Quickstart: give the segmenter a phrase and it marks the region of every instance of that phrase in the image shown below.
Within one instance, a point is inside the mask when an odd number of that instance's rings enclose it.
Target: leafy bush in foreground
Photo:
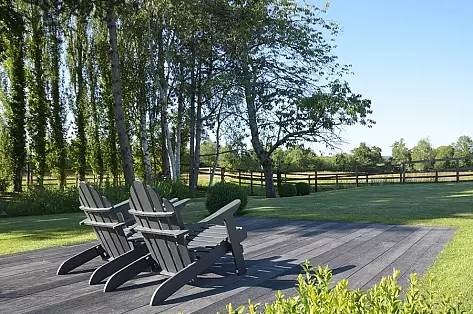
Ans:
[[[418,287],[418,279],[416,274],[411,274],[408,289],[404,291],[397,282],[400,272],[395,270],[392,276],[383,277],[380,283],[367,290],[347,290],[348,280],[343,280],[337,283],[334,288],[330,288],[331,270],[327,267],[323,268],[319,266],[317,269],[311,268],[307,260],[303,265],[305,276],[299,275],[297,289],[298,296],[292,297],[286,297],[278,290],[276,302],[269,304],[265,304],[261,312],[258,308],[260,304],[253,304],[250,300],[247,312],[244,305],[234,310],[231,304],[227,305],[227,310],[229,314],[257,313],[272,314],[308,313],[312,314],[319,313],[349,314],[353,313],[364,314],[405,314],[466,313],[460,300],[442,296],[433,291],[432,279],[427,292],[421,293]]]
[[[208,189],[207,194],[205,205],[207,209],[211,214],[215,212],[227,204],[231,202],[236,199],[240,199],[241,201],[240,207],[238,208],[237,213],[241,211],[246,207],[248,200],[247,191],[243,188],[238,185],[230,183],[220,182],[214,185]]]
[[[295,185],[291,184],[282,184],[278,189],[278,193],[280,197],[289,197],[296,196],[297,193]]]

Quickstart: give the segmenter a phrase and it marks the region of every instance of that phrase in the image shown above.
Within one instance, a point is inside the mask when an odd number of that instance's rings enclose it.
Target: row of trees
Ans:
[[[392,146],[392,160],[396,162],[405,162],[409,165],[410,169],[418,170],[437,169],[450,169],[456,167],[456,162],[447,160],[433,163],[410,163],[410,161],[417,160],[421,160],[444,159],[462,157],[473,157],[473,141],[471,137],[465,135],[459,137],[456,142],[449,145],[444,145],[434,148],[432,146],[429,138],[422,139],[413,147],[409,149],[402,138],[394,143]],[[460,161],[460,166],[469,168],[473,166],[473,160],[467,159]]]
[[[405,162],[408,170],[447,169],[456,168],[456,162],[447,160],[428,163],[412,163],[412,161],[421,160],[446,159],[460,157],[473,157],[473,139],[468,136],[460,136],[457,141],[449,145],[444,145],[434,148],[428,138],[421,139],[412,149],[407,147],[403,138],[392,144],[392,155],[388,157],[382,155],[381,147],[370,146],[363,142],[348,153],[339,153],[328,156],[318,155],[312,150],[301,145],[297,145],[284,150],[278,148],[273,155],[274,165],[282,171],[311,171],[315,169],[331,171],[354,171],[356,168],[361,171],[376,171],[391,170],[399,167],[399,163]],[[261,167],[253,150],[248,149],[242,145],[238,147],[225,147],[221,149],[227,153],[221,155],[219,162],[219,167],[249,171],[261,171]],[[208,167],[213,165],[216,148],[216,142],[206,141],[201,148],[204,155],[201,160],[203,165]],[[460,167],[473,167],[473,160],[466,159],[460,161]]]
[[[272,175],[274,155],[282,147],[304,141],[317,141],[332,146],[339,140],[340,129],[345,125],[360,124],[370,126],[370,101],[353,92],[342,78],[350,73],[349,66],[339,64],[334,53],[334,38],[339,32],[338,24],[322,19],[327,7],[319,8],[303,3],[281,0],[243,1],[115,0],[2,0],[0,8],[1,48],[0,54],[1,112],[1,157],[3,176],[12,179],[15,191],[21,191],[22,174],[28,154],[34,163],[39,186],[48,168],[58,177],[61,189],[65,183],[65,170],[71,165],[82,180],[90,167],[101,182],[107,172],[115,183],[122,172],[128,185],[136,176],[150,181],[160,174],[178,181],[182,164],[189,165],[189,186],[196,190],[202,138],[209,132],[216,133],[216,157],[223,142],[233,147],[244,138],[250,138],[254,153],[265,174],[267,197],[275,197]]]

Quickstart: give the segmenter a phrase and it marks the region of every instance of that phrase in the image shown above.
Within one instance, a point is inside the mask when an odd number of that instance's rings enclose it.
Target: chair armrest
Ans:
[[[222,223],[229,218],[233,218],[234,213],[236,212],[239,207],[241,202],[240,199],[237,199],[226,205],[214,213],[207,217],[199,221],[196,225],[202,223],[220,224]]]
[[[168,200],[172,203],[174,203],[178,201],[179,199],[178,198],[175,198]]]
[[[125,200],[113,206],[113,210],[116,212],[124,212],[129,210],[130,208],[129,200]]]
[[[137,231],[143,233],[148,233],[161,235],[166,236],[178,237],[186,234],[190,231],[188,230],[162,230],[154,229],[138,226],[134,229]]]
[[[129,213],[135,216],[142,217],[171,217],[175,215],[175,213],[173,212],[147,212],[143,211],[129,210]]]
[[[124,227],[128,221],[117,223],[108,223],[92,221],[88,219],[81,221],[80,224],[89,225],[89,226],[105,228],[117,229],[118,228]]]
[[[191,200],[188,198],[187,199],[179,200],[175,202],[170,201],[174,207],[176,209],[180,211],[180,210],[184,209],[185,205]]]

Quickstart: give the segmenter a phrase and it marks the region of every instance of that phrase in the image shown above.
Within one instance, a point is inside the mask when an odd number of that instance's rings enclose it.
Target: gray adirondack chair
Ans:
[[[191,226],[187,229],[183,229],[179,224],[179,213],[169,201],[163,199],[164,208],[161,206],[156,194],[152,188],[136,180],[131,188],[130,213],[134,215],[137,223],[135,229],[141,233],[150,253],[125,267],[111,276],[104,287],[105,292],[113,290],[151,266],[157,269],[160,274],[169,277],[155,291],[150,301],[150,305],[156,305],[161,303],[180,288],[194,279],[223,256],[230,252],[233,254],[238,276],[246,273],[241,243],[247,236],[246,231],[240,227],[235,226],[234,215],[240,204],[240,200],[235,200],[210,216]]]
[[[96,188],[90,186],[84,182],[80,182],[79,189],[80,209],[83,210],[87,218],[79,223],[82,224],[92,226],[100,243],[78,254],[73,256],[62,263],[57,270],[57,275],[63,275],[95,258],[99,256],[106,261],[114,260],[123,255],[122,260],[121,264],[112,269],[105,267],[92,275],[91,279],[91,283],[103,280],[104,271],[107,270],[109,276],[122,267],[122,264],[126,265],[147,253],[146,249],[143,245],[134,247],[127,241],[126,227],[134,224],[134,217],[128,213],[129,207],[128,200],[113,206],[106,197],[100,195]]]

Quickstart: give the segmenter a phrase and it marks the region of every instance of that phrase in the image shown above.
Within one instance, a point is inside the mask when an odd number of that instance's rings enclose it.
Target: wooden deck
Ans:
[[[401,282],[405,283],[410,272],[422,274],[435,259],[446,243],[453,237],[454,229],[441,227],[409,226],[315,221],[292,221],[273,219],[259,219],[237,218],[238,224],[248,229],[248,238],[243,243],[248,271],[247,275],[239,277],[234,274],[234,267],[230,256],[225,257],[193,283],[184,287],[172,296],[162,306],[150,307],[148,303],[154,290],[162,278],[156,274],[148,273],[141,275],[114,292],[106,293],[102,292],[103,285],[88,286],[88,279],[95,266],[102,264],[100,259],[89,262],[72,274],[60,276],[55,275],[56,268],[66,257],[90,246],[91,243],[64,247],[59,247],[12,255],[0,256],[0,313],[214,313],[225,310],[225,305],[230,302],[235,305],[247,304],[247,299],[262,303],[273,301],[276,290],[281,290],[288,295],[295,294],[295,281],[302,268],[298,265],[306,259],[310,260],[312,265],[329,265],[334,271],[334,280],[348,278],[351,287],[369,287],[383,276],[391,274],[393,268],[401,270]]]

